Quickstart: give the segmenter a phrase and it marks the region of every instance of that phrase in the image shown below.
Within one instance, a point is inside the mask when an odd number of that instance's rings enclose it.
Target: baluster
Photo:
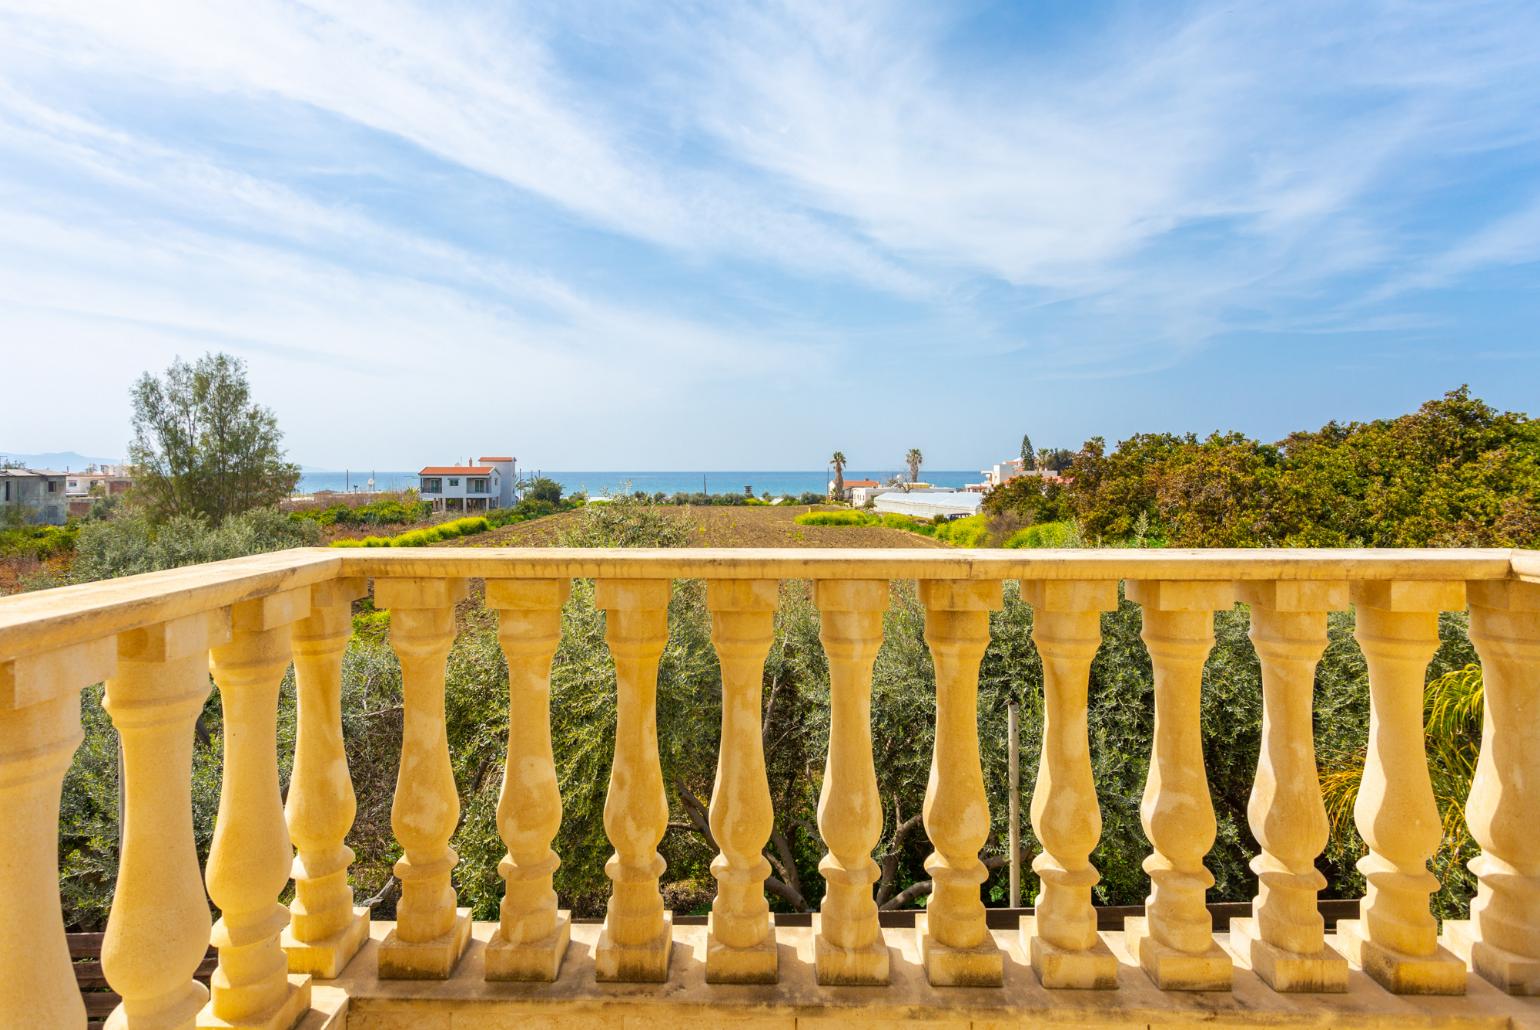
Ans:
[[[107,1023],[113,1027],[189,1028],[210,997],[207,988],[193,979],[210,943],[211,918],[203,886],[193,831],[190,787],[195,724],[210,693],[208,646],[229,641],[229,614],[222,612],[196,614],[119,636],[117,672],[107,681],[104,705],[121,735],[124,811],[118,878],[102,950],[102,963],[107,982],[124,999]]]
[[[292,626],[297,702],[297,740],[286,813],[288,829],[298,852],[291,866],[296,890],[282,942],[290,970],[329,979],[338,976],[369,936],[370,916],[367,907],[356,907],[348,873],[354,854],[344,841],[354,821],[356,803],[344,745],[341,717],[342,659],[352,633],[351,601],[368,593],[365,580],[348,578],[329,581],[312,587],[312,613]]]
[[[1424,749],[1424,686],[1428,664],[1438,647],[1438,612],[1464,608],[1463,582],[1354,582],[1351,593],[1356,610],[1355,636],[1367,661],[1371,705],[1367,758],[1354,813],[1356,825],[1370,852],[1356,863],[1368,883],[1358,919],[1338,922],[1339,943],[1352,961],[1392,992],[1416,994],[1464,994],[1466,965],[1437,942],[1438,927],[1428,901],[1440,883],[1427,867],[1443,835]]]
[[[58,830],[63,779],[81,739],[79,689],[110,676],[116,661],[115,641],[110,638],[49,653],[0,662],[0,808],[5,828],[0,835],[0,968],[0,1026],[85,1027],[86,1015],[74,973],[64,929],[58,886]]]
[[[604,811],[605,831],[615,850],[604,868],[613,885],[595,957],[596,978],[601,981],[662,982],[667,979],[672,940],[672,913],[665,912],[657,881],[667,866],[657,848],[667,827],[668,805],[659,764],[656,725],[657,668],[668,637],[668,606],[672,585],[666,580],[613,579],[595,581],[595,604],[606,612],[606,639],[615,662],[617,678],[617,720],[615,750]]]
[[[549,711],[551,665],[560,639],[562,607],[570,592],[570,581],[554,579],[487,580],[487,605],[499,612],[499,637],[508,667],[510,697],[507,754],[498,806],[498,828],[508,851],[498,868],[506,883],[499,928],[485,951],[485,979],[509,981],[555,981],[570,940],[570,912],[559,910],[552,878],[561,861],[550,846],[561,825],[562,805],[552,752]]]
[[[776,940],[763,885],[771,867],[762,852],[773,827],[773,811],[765,767],[762,740],[761,704],[764,663],[771,645],[779,585],[777,580],[712,580],[707,582],[707,602],[712,615],[712,640],[720,660],[723,686],[722,723],[718,761],[709,812],[709,825],[720,849],[710,868],[719,885],[708,920],[706,978],[709,983],[775,983],[778,974]]]
[[[1471,638],[1482,660],[1484,714],[1481,751],[1466,808],[1467,822],[1483,853],[1468,864],[1479,881],[1469,921],[1445,923],[1452,949],[1466,957],[1478,973],[1510,994],[1540,995],[1540,837],[1534,822],[1540,810],[1540,585],[1507,581],[1470,582]]]
[[[1042,881],[1034,915],[1020,919],[1020,939],[1041,982],[1049,988],[1116,989],[1118,962],[1099,935],[1090,890],[1101,877],[1088,859],[1100,836],[1101,821],[1089,750],[1087,705],[1090,668],[1100,641],[1100,613],[1118,608],[1118,590],[1116,581],[1028,581],[1021,583],[1022,599],[1033,606],[1033,637],[1043,661],[1045,714],[1038,778],[1031,801],[1031,822],[1043,849],[1031,865]]]
[[[288,909],[276,901],[288,881],[292,856],[279,788],[276,732],[279,689],[291,656],[289,625],[309,615],[309,590],[297,588],[233,606],[231,642],[211,648],[210,663],[220,694],[223,716],[224,756],[219,807],[206,873],[207,892],[222,914],[210,937],[219,950],[219,964],[211,979],[211,1000],[197,1016],[198,1027],[257,1027],[280,1030],[294,1026],[309,1009],[311,977],[289,974],[279,938],[288,921]]]
[[[454,605],[467,594],[464,579],[378,579],[375,584],[375,604],[390,611],[390,640],[401,666],[403,689],[403,745],[392,809],[392,827],[404,853],[393,869],[402,886],[396,925],[379,948],[379,977],[390,979],[447,979],[468,945],[471,931],[470,909],[459,909],[451,875],[459,859],[449,842],[457,825],[460,807],[447,740],[444,705],[446,663],[456,632]]]
[[[925,639],[933,655],[937,687],[935,746],[923,808],[924,825],[934,849],[924,863],[935,884],[925,914],[916,917],[916,935],[929,982],[935,986],[1000,986],[1003,982],[1003,956],[988,930],[979,889],[988,874],[978,855],[989,834],[989,815],[978,742],[977,691],[979,666],[989,643],[989,611],[1002,605],[1001,582],[926,580],[919,583],[920,597],[926,608]]]
[[[1313,693],[1316,667],[1327,646],[1327,611],[1346,608],[1348,593],[1346,582],[1265,582],[1238,584],[1240,599],[1252,606],[1250,635],[1261,663],[1264,708],[1258,768],[1248,806],[1249,825],[1262,850],[1250,863],[1259,883],[1251,918],[1231,920],[1231,946],[1245,951],[1254,970],[1275,992],[1344,992],[1347,988],[1347,962],[1324,943],[1324,922],[1317,906],[1317,894],[1328,883],[1314,863],[1330,836],[1313,747]]]
[[[1154,675],[1155,715],[1152,755],[1141,807],[1141,822],[1153,849],[1142,865],[1152,881],[1144,917],[1125,919],[1124,943],[1154,983],[1162,990],[1231,990],[1232,960],[1214,939],[1204,895],[1215,879],[1202,862],[1215,841],[1217,826],[1206,778],[1201,731],[1201,693],[1203,666],[1214,644],[1213,613],[1233,604],[1233,587],[1228,583],[1208,581],[1150,581],[1128,583],[1127,597],[1143,606],[1142,637],[1151,655]]]
[[[824,580],[815,582],[815,602],[820,612],[820,638],[829,661],[831,705],[829,743],[817,814],[818,828],[829,850],[818,865],[827,885],[820,912],[813,916],[816,979],[823,985],[886,985],[889,981],[889,957],[871,890],[880,873],[871,853],[881,837],[882,813],[874,766],[870,714],[873,665],[882,641],[883,615],[888,605],[888,583],[880,580]]]

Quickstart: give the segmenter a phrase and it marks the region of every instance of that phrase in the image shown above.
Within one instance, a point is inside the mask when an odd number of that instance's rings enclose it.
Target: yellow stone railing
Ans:
[[[548,726],[549,671],[572,578],[594,578],[618,681],[617,735],[605,815],[613,889],[593,960],[597,980],[655,982],[667,979],[673,931],[658,888],[668,807],[658,763],[654,696],[672,579],[704,578],[723,684],[721,746],[708,820],[719,848],[705,962],[708,983],[774,983],[782,973],[764,889],[772,814],[760,735],[760,687],[781,579],[811,580],[831,672],[831,735],[818,809],[827,892],[814,924],[818,983],[884,985],[891,974],[872,892],[882,819],[869,733],[871,680],[891,580],[918,580],[937,683],[935,748],[923,813],[934,893],[914,932],[931,985],[1000,985],[1006,963],[979,898],[990,809],[981,772],[976,704],[978,670],[1004,581],[1019,579],[1045,669],[1045,740],[1029,814],[1039,842],[1040,901],[1020,927],[1021,948],[1044,988],[1115,988],[1118,962],[1097,932],[1090,856],[1101,833],[1087,738],[1087,684],[1102,613],[1117,607],[1119,583],[1141,608],[1155,677],[1155,738],[1141,816],[1151,847],[1146,916],[1126,921],[1122,945],[1160,990],[1229,990],[1233,958],[1214,936],[1203,861],[1216,836],[1198,725],[1202,668],[1213,644],[1213,612],[1246,602],[1265,686],[1261,752],[1249,810],[1259,887],[1251,918],[1234,922],[1228,944],[1274,992],[1342,992],[1351,964],[1394,993],[1461,993],[1472,970],[1510,994],[1540,994],[1540,553],[1500,551],[658,551],[435,549],[288,552],[5,598],[0,610],[0,1026],[83,1026],[59,905],[57,839],[61,782],[80,738],[80,688],[106,680],[105,707],[122,735],[126,801],[120,873],[102,952],[105,977],[122,998],[115,1026],[293,1026],[309,1007],[310,977],[335,978],[370,932],[347,883],[354,802],[341,735],[340,678],[354,601],[372,588],[403,670],[404,738],[391,822],[403,850],[397,923],[378,949],[379,978],[448,978],[465,952],[472,927],[452,888],[458,808],[443,715],[445,662],[455,637],[454,605],[475,578],[498,616],[511,696],[507,762],[498,816],[506,893],[484,963],[487,980],[553,981],[572,931],[551,884],[561,809]],[[1486,684],[1483,740],[1466,816],[1482,854],[1470,864],[1480,882],[1469,920],[1440,927],[1428,908],[1440,825],[1423,749],[1422,690],[1441,612],[1467,609]],[[1353,606],[1371,687],[1370,741],[1354,819],[1369,851],[1359,864],[1368,884],[1358,920],[1338,924],[1339,953],[1327,944],[1316,896],[1327,885],[1315,866],[1328,832],[1312,747],[1312,677],[1326,645],[1327,613]],[[215,835],[201,885],[189,805],[193,728],[213,671],[225,723],[223,781]],[[277,691],[292,660],[298,685],[298,737],[287,811],[281,801],[276,750]],[[192,977],[211,940],[220,953],[210,995]],[[277,901],[292,875],[297,890],[287,909]]]

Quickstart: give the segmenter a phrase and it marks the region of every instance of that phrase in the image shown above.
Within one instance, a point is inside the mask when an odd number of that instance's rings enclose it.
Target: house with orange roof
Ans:
[[[423,499],[431,502],[435,511],[484,511],[512,505],[515,501],[516,485],[516,458],[509,456],[482,456],[473,464],[468,461],[462,465],[426,466],[419,471],[419,492]]]

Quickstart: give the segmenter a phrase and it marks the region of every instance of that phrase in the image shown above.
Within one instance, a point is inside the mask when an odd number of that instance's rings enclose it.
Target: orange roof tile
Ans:
[[[438,476],[452,475],[483,476],[489,475],[493,471],[491,467],[475,466],[430,466],[421,469],[419,475]]]

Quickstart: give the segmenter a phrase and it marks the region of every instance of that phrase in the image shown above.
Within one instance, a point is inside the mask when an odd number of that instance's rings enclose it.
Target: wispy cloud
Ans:
[[[1032,11],[905,2],[527,6],[328,1],[0,2],[0,299],[12,313],[6,331],[109,357],[94,371],[103,389],[177,348],[235,346],[277,367],[355,368],[369,396],[336,401],[358,416],[384,396],[452,395],[468,368],[545,387],[518,391],[520,412],[603,411],[593,435],[655,452],[670,434],[756,403],[787,404],[854,426],[841,401],[848,383],[877,392],[911,388],[917,361],[935,364],[925,388],[949,399],[967,398],[980,363],[1015,381],[1141,378],[1188,365],[1237,339],[1265,337],[1284,347],[1351,332],[1427,336],[1457,325],[1435,296],[1488,272],[1540,261],[1540,7],[1517,1],[1169,5]]]

